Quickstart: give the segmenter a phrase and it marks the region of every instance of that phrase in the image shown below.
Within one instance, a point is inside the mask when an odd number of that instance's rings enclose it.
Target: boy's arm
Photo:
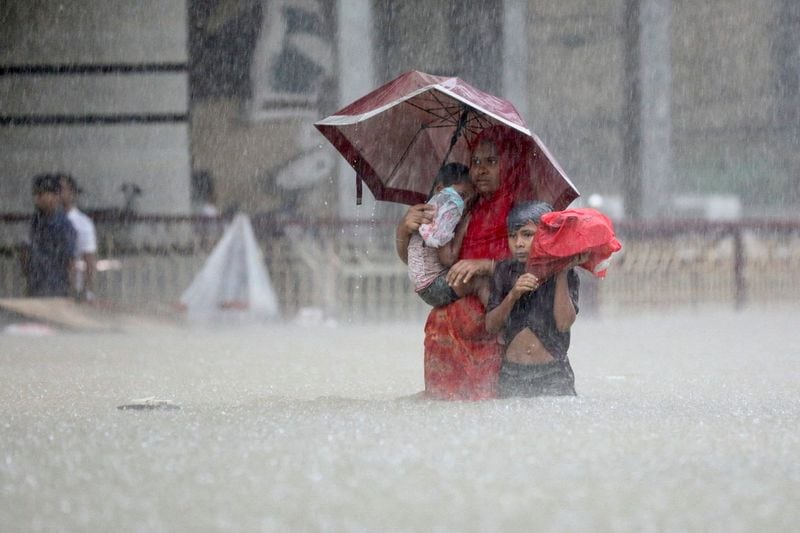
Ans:
[[[554,304],[554,315],[556,327],[559,332],[567,332],[575,321],[577,314],[571,299],[569,292],[567,274],[568,270],[562,270],[556,274]]]
[[[498,306],[494,308],[485,315],[485,327],[487,332],[491,334],[497,333],[503,328],[514,305],[518,299],[513,297],[510,291]]]
[[[504,326],[514,306],[521,296],[538,288],[539,284],[539,280],[533,274],[525,273],[518,278],[513,287],[506,295],[498,306],[486,313],[485,322],[486,331],[491,334],[499,332]]]
[[[586,254],[580,254],[571,262],[569,266],[556,274],[556,283],[554,299],[554,316],[557,330],[560,332],[567,332],[575,321],[577,316],[577,312],[573,303],[572,297],[569,285],[568,274],[574,266],[585,262],[586,258]]]

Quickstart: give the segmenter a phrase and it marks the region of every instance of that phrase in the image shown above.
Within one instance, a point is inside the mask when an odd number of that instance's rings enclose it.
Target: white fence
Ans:
[[[665,309],[706,304],[741,305],[800,301],[800,222],[781,223],[754,221],[735,224],[696,222],[617,225],[623,249],[615,258],[605,281],[582,275],[581,308],[586,311],[612,313],[644,308]],[[403,265],[394,252],[394,225],[392,221],[355,225],[332,221],[309,223],[292,223],[257,217],[252,220],[285,318],[290,319],[303,309],[312,308],[322,315],[342,321],[374,321],[423,319],[429,308],[414,294]],[[223,221],[180,217],[141,217],[122,226],[98,221],[98,232],[101,240],[100,269],[96,282],[98,297],[119,305],[142,308],[174,305],[199,270],[222,229]],[[0,243],[0,296],[24,296],[24,283],[14,252],[14,243],[7,239]],[[3,236],[19,235],[20,225],[28,224],[26,217],[3,218],[4,229],[13,226],[16,231],[2,231]]]

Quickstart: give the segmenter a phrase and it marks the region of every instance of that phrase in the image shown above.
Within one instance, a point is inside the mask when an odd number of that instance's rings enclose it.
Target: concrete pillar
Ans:
[[[651,218],[666,214],[669,207],[673,186],[671,135],[671,87],[672,83],[670,46],[671,40],[671,0],[626,0],[625,9],[626,42],[625,85],[628,104],[623,130],[625,175],[624,180],[625,208],[628,216]]]
[[[338,51],[339,109],[375,88],[375,80],[373,60],[372,11],[372,0],[338,0],[337,7],[338,30],[336,40]],[[356,206],[356,186],[355,171],[339,156],[338,183],[338,195],[339,213],[342,218],[351,219],[369,218],[375,207],[375,200],[368,188],[363,185],[363,201],[361,206]]]
[[[529,89],[528,81],[529,59],[529,49],[527,33],[527,2],[523,0],[504,0],[503,13],[503,95],[514,104],[521,116],[527,121]]]
[[[671,98],[672,92],[671,55],[670,51],[671,39],[670,31],[672,0],[642,0],[640,11],[640,31],[641,126],[642,138],[641,149],[643,208],[643,217],[656,217],[668,213],[674,183],[672,164],[671,133]]]

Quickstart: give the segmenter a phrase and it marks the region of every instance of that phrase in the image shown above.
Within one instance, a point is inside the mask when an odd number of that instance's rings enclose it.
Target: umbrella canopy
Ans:
[[[530,179],[536,198],[551,203],[555,209],[563,209],[580,194],[539,138],[530,132],[511,102],[478,90],[457,77],[442,77],[411,70],[371,92],[315,125],[356,171],[358,200],[362,181],[366,182],[376,199],[407,204],[423,203],[427,200],[434,179],[441,165],[452,160],[468,165],[471,143],[483,129],[499,125],[509,129],[529,159]]]

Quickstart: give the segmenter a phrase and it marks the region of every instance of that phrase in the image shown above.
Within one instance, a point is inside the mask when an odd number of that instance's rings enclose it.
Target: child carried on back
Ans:
[[[420,225],[419,232],[411,236],[408,247],[408,259],[409,277],[420,297],[428,304],[435,307],[447,305],[468,294],[476,294],[485,306],[488,299],[489,287],[488,279],[484,276],[473,278],[470,282],[454,288],[447,283],[446,276],[450,267],[457,259],[466,228],[466,220],[462,223],[462,217],[475,197],[475,190],[470,178],[468,166],[457,163],[449,163],[441,168],[434,182],[433,193],[428,203],[438,207],[433,223]]]

